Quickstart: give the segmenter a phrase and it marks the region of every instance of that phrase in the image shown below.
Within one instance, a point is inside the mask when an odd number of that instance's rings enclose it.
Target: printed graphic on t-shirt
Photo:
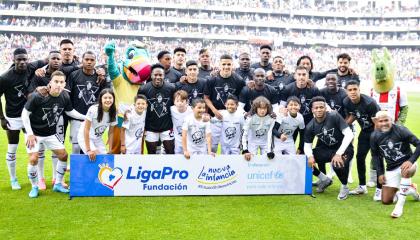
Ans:
[[[387,144],[384,144],[379,146],[381,149],[385,157],[386,157],[389,159],[396,161],[404,157],[406,155],[404,154],[403,154],[401,150],[402,142],[394,143],[392,141],[388,141]]]
[[[135,133],[136,139],[139,140],[143,135],[143,128],[139,128]]]
[[[325,144],[329,146],[330,146],[334,145],[338,143],[337,139],[334,137],[334,133],[335,129],[334,128],[328,129],[322,128],[322,129],[321,133],[317,134],[318,139],[322,141]]]
[[[191,136],[193,143],[198,145],[204,143],[205,138],[204,129],[196,128],[192,130],[194,131]]]
[[[267,129],[260,129],[256,130],[255,134],[256,138],[261,138],[265,136],[267,132]]]
[[[151,107],[151,111],[154,112],[160,118],[168,114],[168,104],[169,98],[167,98],[163,97],[160,93],[156,93],[156,98],[152,98],[148,100],[149,103]]]
[[[24,86],[22,85],[17,85],[19,86],[15,86],[14,88],[17,92],[17,96],[20,97],[25,97],[24,92],[23,93]]]
[[[230,140],[234,138],[235,138],[236,134],[237,131],[235,127],[229,127],[224,130],[225,136],[228,140]]]
[[[335,110],[339,112],[342,106],[337,104],[336,103],[332,98],[330,101],[330,107]]]
[[[370,122],[368,120],[368,116],[367,114],[363,114],[359,112],[361,111],[355,110],[355,113],[354,113],[357,119],[360,120],[361,125],[362,129],[368,128],[370,126]]]
[[[42,118],[42,120],[47,120],[49,128],[50,127],[55,126],[59,120],[64,108],[60,108],[58,104],[54,104],[52,108],[42,108],[44,114]]]
[[[234,88],[230,88],[228,84],[226,84],[222,87],[215,87],[215,91],[217,92],[217,100],[221,100],[224,105],[228,96],[232,95],[235,91],[235,89]]]
[[[96,137],[101,137],[105,131],[107,127],[106,125],[103,125],[96,127],[94,131]]]
[[[302,115],[305,115],[310,114],[311,111],[309,107],[310,99],[306,99],[305,95],[302,94],[300,97],[300,99],[302,106],[303,110]]]
[[[83,99],[86,105],[91,105],[95,103],[97,99],[96,99],[95,95],[99,88],[100,87],[94,86],[93,86],[91,82],[87,82],[87,84],[85,85],[77,85],[77,87],[79,91],[78,97],[79,99]]]

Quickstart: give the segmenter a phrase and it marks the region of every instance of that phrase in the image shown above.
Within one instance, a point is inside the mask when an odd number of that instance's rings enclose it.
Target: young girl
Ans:
[[[191,155],[206,155],[204,154],[214,155],[211,150],[211,138],[210,121],[203,121],[203,116],[206,110],[206,105],[204,99],[195,99],[192,103],[193,113],[187,117],[184,121],[182,128],[182,144],[184,152],[184,156],[189,159]]]
[[[241,132],[244,125],[244,113],[242,110],[238,110],[238,100],[235,95],[228,96],[225,104],[226,110],[221,110],[220,112],[223,117],[222,124],[221,149],[221,153],[228,155],[236,154],[240,154],[240,150]]]
[[[186,117],[192,114],[192,112],[193,112],[191,108],[188,104],[188,94],[186,91],[182,90],[178,90],[174,95],[174,106],[171,106],[170,108],[172,120],[174,132],[175,142],[175,154],[183,154],[182,141],[182,126]]]
[[[303,116],[299,112],[301,104],[299,100],[296,96],[292,96],[287,99],[287,111],[286,115],[281,112],[278,116],[273,129],[274,143],[274,153],[278,154],[283,155],[297,154],[296,149],[295,143],[293,138],[293,134],[299,127],[300,141],[303,142],[303,131],[305,127]]]
[[[98,104],[92,105],[88,110],[85,121],[82,124],[79,130],[78,135],[78,142],[81,148],[84,153],[89,155],[89,159],[93,161],[95,160],[97,154],[106,154],[107,152],[103,141],[102,136],[108,127],[110,128],[108,139],[110,150],[112,147],[112,134],[114,126],[117,124],[116,119],[116,115],[115,96],[112,90],[108,88],[102,90],[99,95]]]
[[[123,122],[121,130],[121,154],[141,154],[143,147],[143,137],[144,133],[145,123],[147,104],[147,98],[143,95],[137,95],[134,100],[134,105],[130,107],[128,111],[126,111],[125,121]]]
[[[269,158],[273,158],[274,154],[271,149],[272,137],[272,131],[275,121],[271,116],[272,112],[272,107],[268,99],[262,96],[255,98],[252,104],[250,114],[251,114],[245,122],[244,128],[244,132],[242,137],[243,151],[246,160],[250,160],[252,154],[257,154],[259,149],[261,155],[268,153],[267,154]]]

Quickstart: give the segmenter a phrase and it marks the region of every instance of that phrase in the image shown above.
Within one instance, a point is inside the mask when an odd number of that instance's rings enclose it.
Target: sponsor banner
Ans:
[[[244,160],[243,155],[219,155],[215,157],[204,155],[193,155],[190,160],[185,159],[183,155],[98,155],[96,161],[90,162],[87,155],[71,155],[70,197],[83,196],[163,196],[186,195],[250,195],[273,194],[312,194],[312,169],[307,167],[307,158],[302,155],[282,155],[270,160],[265,156],[254,156],[249,162]]]

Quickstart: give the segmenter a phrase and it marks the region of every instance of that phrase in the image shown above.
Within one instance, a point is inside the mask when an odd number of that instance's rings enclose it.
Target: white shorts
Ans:
[[[70,123],[71,124],[70,131],[70,140],[72,144],[78,144],[78,139],[77,141],[78,136],[78,132],[82,123],[82,121],[76,120],[71,120]]]
[[[386,171],[385,174],[386,182],[384,186],[395,188],[399,188],[400,187],[401,177],[401,167],[399,167],[395,169],[390,171]],[[416,163],[415,164],[411,167],[415,169],[413,170],[417,170],[417,163]]]
[[[294,142],[292,141],[282,141],[278,138],[275,137],[274,140],[274,152],[275,154],[284,155],[295,155],[296,153],[296,147]]]
[[[168,131],[161,132],[157,132],[145,131],[145,141],[150,142],[158,142],[160,138],[161,141],[167,141],[174,140],[174,134],[173,130],[166,130]]]
[[[248,144],[248,151],[253,154],[256,155],[258,154],[258,149],[260,149],[260,154],[263,155],[267,153],[267,145],[260,145],[252,144]]]
[[[90,138],[89,143],[90,141],[90,150],[93,151],[98,151],[99,154],[106,154],[107,152],[106,147],[102,139],[100,138],[94,139]],[[78,139],[78,143],[80,147],[85,154],[87,154],[87,149],[86,147],[84,138],[83,138],[79,136]]]
[[[9,124],[8,126],[9,130],[20,130],[24,129],[23,122],[21,118],[20,117],[18,118],[10,118],[5,116],[5,117]]]
[[[34,147],[30,149],[27,146],[26,148],[28,153],[34,153],[39,152],[39,151],[44,149],[55,150],[60,150],[65,149],[65,148],[62,142],[60,142],[60,141],[56,135],[52,135],[50,136],[43,137],[39,136],[36,136],[37,141],[36,142]],[[27,136],[25,133],[25,143],[27,140]],[[43,147],[40,146],[42,145]]]
[[[228,155],[239,155],[240,153],[240,151],[239,147],[232,147],[226,146],[223,144],[221,144],[221,154]]]

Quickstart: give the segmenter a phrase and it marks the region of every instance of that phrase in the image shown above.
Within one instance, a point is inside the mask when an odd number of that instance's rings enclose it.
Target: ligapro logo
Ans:
[[[219,188],[234,184],[236,181],[237,174],[235,170],[229,165],[224,165],[226,166],[218,167],[209,167],[203,166],[202,171],[201,169],[200,173],[197,178],[197,182],[200,183],[199,187],[204,188]],[[203,187],[206,186],[208,187]],[[212,186],[214,187],[209,187]]]
[[[102,185],[109,188],[109,189],[113,190],[114,188],[119,182],[123,176],[123,172],[121,168],[117,167],[116,168],[112,168],[107,164],[99,164],[100,169],[98,173],[98,178]]]

